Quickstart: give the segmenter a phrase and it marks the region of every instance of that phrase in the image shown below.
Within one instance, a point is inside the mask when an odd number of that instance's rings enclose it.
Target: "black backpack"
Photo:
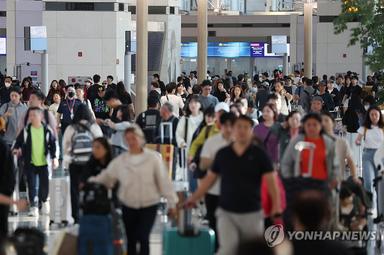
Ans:
[[[87,183],[85,185],[80,193],[80,204],[84,215],[90,214],[103,215],[108,215],[111,211],[111,196],[108,191],[106,187],[101,184],[95,183]]]
[[[47,254],[44,252],[45,242],[45,235],[39,230],[35,228],[18,228],[16,230],[11,238],[11,241],[14,246],[16,251],[18,255],[42,255]]]

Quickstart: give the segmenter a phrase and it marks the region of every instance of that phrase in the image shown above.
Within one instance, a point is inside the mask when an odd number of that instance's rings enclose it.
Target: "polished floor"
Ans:
[[[70,226],[66,228],[59,228],[55,226],[50,226],[50,220],[48,216],[30,217],[26,214],[22,214],[18,216],[14,216],[9,218],[9,230],[12,232],[19,227],[34,227],[39,229],[46,234],[46,251],[48,255],[55,255],[53,251],[54,247],[57,243],[58,236],[61,231],[69,231],[74,232],[78,231],[78,226]],[[161,232],[162,234],[162,229],[165,223],[161,216],[159,216],[152,232],[151,237],[151,255],[162,255],[162,239]]]

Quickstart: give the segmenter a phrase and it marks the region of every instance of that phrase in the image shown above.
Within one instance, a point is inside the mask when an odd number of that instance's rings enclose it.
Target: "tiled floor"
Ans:
[[[35,217],[29,217],[23,214],[22,215],[9,218],[9,229],[12,233],[17,227],[36,227],[42,231],[46,234],[47,242],[46,250],[49,255],[53,254],[52,249],[56,239],[59,233],[65,229],[61,228],[57,228],[49,225],[49,217],[45,216]],[[162,251],[162,237],[161,235],[164,224],[160,222],[160,217],[159,217],[153,230],[151,236],[151,255],[161,255]]]

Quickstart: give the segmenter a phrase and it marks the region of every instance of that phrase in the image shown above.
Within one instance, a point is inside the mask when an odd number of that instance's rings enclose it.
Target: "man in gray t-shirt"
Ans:
[[[19,87],[12,87],[10,90],[10,95],[11,101],[2,105],[0,109],[0,116],[4,116],[7,122],[6,127],[6,131],[4,135],[4,140],[10,147],[16,139],[18,132],[18,123],[20,118],[24,115],[28,109],[26,105],[21,102],[21,91]]]
[[[202,92],[200,96],[199,95],[199,99],[203,109],[214,108],[219,102],[219,101],[215,96],[211,95],[212,87],[211,82],[208,80],[204,80],[201,86],[202,88]]]

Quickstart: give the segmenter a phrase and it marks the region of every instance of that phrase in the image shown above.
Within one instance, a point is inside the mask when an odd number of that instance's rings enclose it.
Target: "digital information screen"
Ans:
[[[267,49],[264,42],[225,42],[221,43],[217,42],[208,42],[208,57],[221,57],[225,58],[248,57],[276,57],[276,55],[272,54],[269,55],[265,53],[266,49]],[[196,58],[198,53],[197,44],[196,42],[185,42],[187,43],[182,43],[181,48],[181,57],[188,58]]]
[[[0,38],[0,55],[6,55],[6,38]]]
[[[250,51],[251,57],[265,57],[264,50],[265,50],[264,45],[264,43],[260,42],[256,43],[250,43],[251,53]]]
[[[32,26],[31,25],[30,30],[31,50],[47,50],[47,31],[45,26]]]

